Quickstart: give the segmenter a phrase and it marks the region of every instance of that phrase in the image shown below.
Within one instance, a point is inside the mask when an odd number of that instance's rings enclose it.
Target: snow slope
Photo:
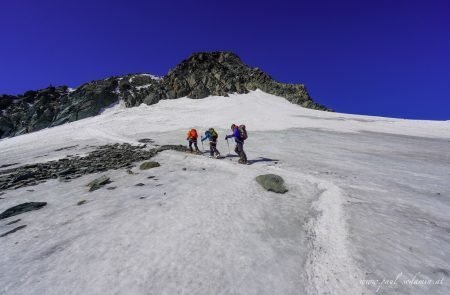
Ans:
[[[21,136],[0,141],[0,164],[41,162],[61,158],[68,154],[84,154],[99,144],[122,142],[136,143],[139,138],[153,138],[158,145],[183,143],[188,129],[194,127],[203,131],[214,126],[220,134],[219,151],[228,154],[227,142],[222,139],[232,123],[245,123],[251,136],[246,143],[247,154],[253,165],[238,165],[236,158],[218,160],[174,152],[164,152],[155,157],[162,167],[146,171],[132,170],[137,173],[132,175],[120,170],[106,172],[116,189],[87,192],[85,184],[99,175],[89,175],[67,183],[52,180],[38,186],[9,191],[0,198],[0,212],[25,201],[45,201],[49,204],[43,209],[0,221],[0,234],[25,223],[27,228],[0,239],[0,294],[343,294],[448,294],[450,274],[450,185],[450,122],[417,121],[322,112],[302,108],[279,97],[256,91],[248,94],[192,100],[185,98],[127,109],[118,104],[95,117]],[[289,191],[284,196],[266,192],[255,183],[255,176],[273,172],[285,178]],[[413,279],[443,280],[436,284],[414,283]],[[21,222],[11,225],[5,223],[19,218]],[[80,200],[87,200],[87,204],[76,206]],[[72,149],[55,151],[69,145]]]

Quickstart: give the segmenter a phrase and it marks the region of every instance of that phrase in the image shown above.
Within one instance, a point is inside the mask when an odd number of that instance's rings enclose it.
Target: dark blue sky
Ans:
[[[259,67],[281,82],[305,83],[315,100],[340,112],[423,119],[450,119],[450,2],[433,0],[413,1],[394,0],[276,1],[194,1],[80,0],[76,1],[26,0],[4,0],[0,8],[0,93],[18,94],[28,90],[63,84],[74,87],[91,80],[128,73],[145,72],[162,75],[194,51],[226,50],[235,52],[249,65]]]

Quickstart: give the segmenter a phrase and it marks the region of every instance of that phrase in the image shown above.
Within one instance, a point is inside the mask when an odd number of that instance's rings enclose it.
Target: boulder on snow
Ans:
[[[268,174],[264,175],[261,175],[256,177],[256,181],[265,189],[268,191],[271,191],[277,193],[285,193],[289,190],[285,187],[283,178],[277,175],[273,174]]]
[[[98,189],[107,184],[111,182],[109,177],[105,176],[98,177],[100,178],[95,179],[87,184],[88,188],[89,186],[89,191],[91,192]]]
[[[47,205],[47,203],[45,202],[26,202],[28,203],[23,203],[19,205],[10,208],[6,210],[2,213],[0,215],[0,219],[8,218],[9,217],[24,213],[30,211],[37,210]]]
[[[146,161],[148,162],[144,162],[140,165],[140,169],[143,170],[145,170],[157,167],[161,166],[160,165],[158,162],[150,161]]]

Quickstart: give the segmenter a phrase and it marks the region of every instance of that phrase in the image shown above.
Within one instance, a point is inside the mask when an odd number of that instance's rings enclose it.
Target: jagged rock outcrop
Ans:
[[[157,77],[146,74],[132,74],[121,77],[113,77],[84,84],[74,90],[65,86],[55,87],[51,86],[37,91],[28,91],[21,95],[16,96],[8,95],[0,95],[0,138],[15,136],[70,122],[97,115],[105,108],[122,100],[127,108],[143,104],[153,105],[163,99],[174,99],[186,96],[195,99],[204,98],[211,95],[224,96],[233,93],[244,93],[258,89],[268,93],[283,97],[292,102],[307,108],[323,110],[329,109],[313,101],[303,84],[287,84],[278,82],[259,69],[249,67],[243,63],[237,55],[229,52],[207,52],[194,54],[171,70],[163,77]]]

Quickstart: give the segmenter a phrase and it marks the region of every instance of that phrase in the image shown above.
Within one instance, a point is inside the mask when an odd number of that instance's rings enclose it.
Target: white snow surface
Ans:
[[[0,164],[20,163],[12,167],[62,158],[69,154],[85,154],[98,145],[118,142],[136,144],[139,138],[152,138],[158,145],[184,143],[187,130],[193,127],[202,132],[213,126],[219,133],[219,150],[225,155],[229,153],[224,137],[232,123],[245,124],[250,134],[245,146],[251,165],[239,165],[235,156],[220,160],[172,151],[160,153],[153,159],[161,163],[161,167],[143,171],[135,167],[130,175],[123,169],[85,176],[67,183],[51,180],[36,186],[4,191],[0,198],[0,212],[26,201],[44,201],[49,203],[42,209],[0,220],[0,235],[22,224],[28,227],[0,239],[0,294],[376,294],[448,294],[450,289],[450,143],[450,121],[407,120],[324,112],[306,109],[260,90],[245,94],[194,100],[186,98],[162,101],[155,105],[126,108],[121,103],[103,111],[101,115],[56,127],[0,141]],[[289,191],[282,195],[263,190],[254,180],[256,176],[268,173],[278,174],[284,178]],[[89,193],[85,185],[99,175],[109,175],[115,190],[102,189]],[[10,225],[6,224],[17,219],[22,220]],[[87,200],[85,204],[78,206],[80,200]]]

